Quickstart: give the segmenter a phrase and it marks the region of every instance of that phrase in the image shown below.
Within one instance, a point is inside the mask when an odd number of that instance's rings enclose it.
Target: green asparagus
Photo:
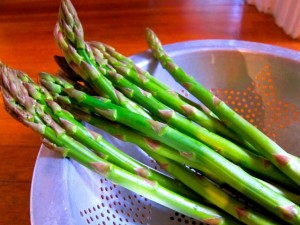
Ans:
[[[256,155],[244,149],[222,137],[196,124],[175,112],[152,96],[149,92],[146,92],[133,84],[115,71],[113,70],[107,70],[104,74],[111,80],[115,87],[119,89],[129,98],[130,98],[148,110],[154,115],[164,121],[169,125],[183,132],[209,146],[216,151],[233,162],[260,175],[291,186],[296,186],[294,182],[289,179],[264,158]]]
[[[172,126],[176,127],[188,134],[208,145],[224,156],[232,161],[261,175],[291,186],[295,187],[295,183],[289,179],[280,172],[267,160],[250,152],[227,140],[187,120],[175,113],[169,113],[170,117],[166,118],[162,112],[173,112],[169,108],[158,101],[148,93],[148,94],[135,86],[107,65],[104,59],[97,57],[95,57],[96,62],[102,61],[98,63],[104,73],[115,85],[117,87],[123,91],[123,93],[134,100],[154,114],[165,121]],[[65,70],[70,71],[70,70],[65,64],[64,66],[61,58],[60,63]],[[93,45],[100,45],[96,48],[98,49],[102,46],[97,42]],[[94,50],[93,47],[90,49]]]
[[[6,67],[1,69],[0,75],[2,95],[7,111],[15,118],[38,133],[46,139],[45,143],[52,149],[58,152],[64,157],[70,157],[104,177],[119,185],[144,196],[156,202],[179,212],[200,220],[208,224],[240,224],[238,221],[216,210],[193,201],[167,189],[160,185],[157,181],[153,181],[127,171],[99,157],[84,145],[71,137],[67,133],[59,124],[54,121],[51,115],[43,111],[44,106],[39,104],[36,100],[29,96],[26,89],[16,89],[14,85],[22,85],[23,81],[15,78],[14,74],[20,71],[12,71]]]
[[[300,185],[300,168],[299,159],[294,157],[283,149],[266,135],[245,119],[239,115],[221,100],[198,82],[193,77],[186,74],[167,54],[164,50],[158,38],[152,30],[148,29],[147,32],[147,40],[154,56],[158,59],[164,68],[168,70],[173,77],[177,81],[212,111],[229,127],[238,133],[247,141],[257,149],[260,149],[260,153],[268,159],[284,173],[299,185]]]
[[[126,142],[133,143],[138,146],[146,152],[154,152],[180,164],[189,166],[191,168],[196,169],[201,171],[205,171],[203,174],[215,182],[219,185],[222,185],[222,183],[218,178],[213,176],[213,172],[210,171],[195,158],[189,157],[190,158],[183,157],[184,152],[181,153],[159,142],[152,139],[148,138],[140,133],[128,127],[126,127],[118,123],[115,123],[104,118],[94,115],[90,112],[85,112],[88,111],[77,107],[74,104],[70,105],[62,103],[63,107],[70,111],[74,116],[76,118],[81,121],[84,121],[112,135],[121,140]],[[300,195],[294,193],[279,186],[272,183],[261,180],[265,184],[272,188],[279,193],[289,199],[293,202],[299,205],[300,203]]]
[[[111,47],[98,42],[92,41],[94,42],[89,42],[92,51],[98,50],[102,52],[104,57],[108,60],[111,65],[121,74],[129,80],[149,92],[159,100],[170,107],[197,123],[211,131],[217,133],[235,141],[241,143],[241,141],[239,137],[227,128],[215,118],[208,115],[201,110],[198,110],[200,106],[196,107],[196,106],[186,99],[182,99],[179,94],[172,90],[147,72],[138,67],[132,62],[124,56],[123,56]]]
[[[188,170],[178,166],[178,164],[185,164],[191,162],[181,156],[174,150],[158,142],[148,138],[133,130],[120,124],[117,124],[103,118],[84,113],[74,109],[73,108],[72,112],[76,118],[87,122],[116,137],[121,140],[135,144],[145,151],[148,155],[157,161],[161,166],[164,169],[173,176],[184,183],[207,200],[224,210],[246,224],[264,224],[277,223],[266,218],[255,211],[249,208],[245,217],[241,217],[240,214],[247,206],[238,201],[218,187],[208,179],[203,176],[196,175]],[[299,200],[299,196],[292,194],[291,199]],[[177,165],[173,160],[167,159],[170,157],[178,161]],[[193,163],[196,168],[202,164],[199,163]],[[170,154],[166,157],[162,156],[167,152]],[[201,165],[204,169],[208,169]]]
[[[146,116],[148,115],[142,108],[135,103],[129,100],[119,92],[115,90],[110,81],[105,78],[98,69],[94,58],[89,46],[85,43],[84,38],[84,33],[83,29],[76,12],[71,2],[67,1],[62,1],[59,12],[59,18],[54,30],[54,34],[57,45],[64,55],[68,63],[73,70],[84,80],[93,88],[96,93],[101,96],[108,97],[115,103]]]
[[[136,173],[149,179],[158,181],[162,185],[167,188],[182,195],[187,196],[193,199],[197,198],[195,194],[190,191],[182,183],[154,171],[137,161],[127,155],[107,142],[100,135],[90,131],[79,122],[67,111],[62,109],[56,102],[52,101],[52,96],[46,95],[43,88],[29,80],[25,73],[19,72],[17,76],[14,80],[18,79],[27,80],[27,83],[22,84],[15,82],[16,89],[25,93],[28,91],[30,96],[43,106],[40,110],[44,110],[50,114],[55,122],[62,126],[71,137],[78,141],[79,141],[89,148],[92,149],[108,161],[127,170],[132,173]],[[51,76],[47,73],[41,73],[40,76],[49,80]],[[56,81],[60,81],[60,84],[64,84],[70,88],[71,84],[68,84],[61,79],[56,79]],[[25,97],[24,93],[22,97]],[[56,78],[52,76],[53,79]]]
[[[212,171],[223,181],[265,207],[267,209],[288,222],[292,224],[300,224],[300,218],[299,207],[292,202],[283,197],[258,181],[243,170],[200,142],[172,128],[161,122],[146,118],[138,114],[129,111],[110,102],[100,100],[100,99],[92,97],[80,91],[71,88],[63,89],[63,92],[72,97],[73,101],[80,103],[108,119],[122,123],[135,129],[147,136],[164,143],[169,146],[180,151],[186,151],[196,155],[202,163]]]

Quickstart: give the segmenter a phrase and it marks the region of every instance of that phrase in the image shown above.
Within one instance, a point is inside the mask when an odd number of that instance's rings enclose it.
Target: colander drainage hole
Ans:
[[[186,216],[186,215],[176,212],[175,212],[174,216],[171,216],[170,219],[172,221],[176,221],[181,223],[182,224],[200,225],[206,225],[201,222],[194,219]]]

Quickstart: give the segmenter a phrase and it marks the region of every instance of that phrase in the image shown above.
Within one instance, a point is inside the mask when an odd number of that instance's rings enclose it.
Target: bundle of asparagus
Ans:
[[[70,157],[112,181],[154,201],[209,224],[300,224],[300,196],[281,187],[288,187],[291,191],[299,190],[300,166],[299,159],[283,150],[265,135],[237,114],[174,63],[164,50],[153,30],[147,29],[147,39],[153,54],[170,73],[181,84],[204,104],[204,108],[175,92],[148,73],[139,68],[129,59],[110,46],[99,42],[85,42],[83,29],[75,9],[70,0],[62,0],[59,12],[59,18],[54,30],[55,40],[64,57],[55,57],[62,70],[55,76],[45,72],[40,74],[39,84],[35,83],[23,72],[11,69],[3,64],[0,65],[1,90],[7,111],[18,120],[42,135],[45,139],[44,144],[66,157]],[[159,164],[169,175],[164,175],[130,157],[103,139],[100,134],[91,131],[83,126],[81,122],[87,122],[120,139],[137,145]],[[222,189],[227,184],[232,190],[236,190],[258,208],[253,208],[240,201]]]
[[[198,198],[194,193],[185,188],[182,183],[148,168],[132,159],[102,139],[100,135],[89,131],[80,123],[67,111],[61,109],[59,105],[52,100],[52,97],[45,88],[34,83],[27,75],[20,71],[11,69],[1,63],[0,67],[1,89],[3,98],[7,111],[16,119],[44,137],[43,143],[48,147],[65,157],[69,157],[75,160],[99,174],[115,183],[144,196],[158,203],[202,221],[209,224],[239,224],[237,221],[222,212],[190,199],[191,198]],[[189,198],[183,196],[189,196]]]

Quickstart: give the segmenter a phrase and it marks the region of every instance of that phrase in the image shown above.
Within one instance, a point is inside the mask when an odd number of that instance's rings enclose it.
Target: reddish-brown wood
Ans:
[[[113,46],[125,55],[131,55],[147,49],[144,34],[146,27],[150,27],[157,33],[164,44],[199,39],[234,39],[267,43],[300,51],[300,42],[292,39],[283,33],[281,29],[275,25],[272,16],[260,13],[252,6],[245,4],[243,0],[220,0],[216,1],[206,0],[199,1],[195,0],[167,0],[163,1],[143,0],[73,0],[84,27],[86,40],[98,40]],[[0,60],[12,67],[23,70],[36,80],[38,72],[45,71],[54,73],[58,68],[54,62],[53,55],[60,54],[55,45],[52,34],[53,28],[57,18],[59,4],[59,0],[1,0],[0,5]],[[1,98],[0,106],[0,224],[30,224],[30,191],[31,179],[35,162],[41,143],[39,136],[14,120],[5,112]]]

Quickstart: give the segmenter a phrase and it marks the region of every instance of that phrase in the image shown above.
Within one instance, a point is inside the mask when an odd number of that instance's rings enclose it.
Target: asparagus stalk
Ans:
[[[205,166],[200,163],[198,159],[194,157],[190,157],[186,158],[184,152],[180,152],[175,150],[164,144],[149,138],[134,130],[130,128],[95,115],[89,112],[83,108],[78,107],[74,105],[69,105],[70,101],[66,102],[61,102],[62,106],[71,112],[77,120],[86,122],[90,124],[99,129],[104,131],[125,142],[133,143],[138,146],[146,152],[153,152],[164,157],[176,162],[182,165],[186,165],[191,168],[200,171],[206,171],[202,173],[211,180],[223,187],[223,182],[220,181],[218,177],[214,176],[213,172],[208,170]],[[293,202],[299,205],[300,203],[300,195],[286,189],[271,182],[267,182],[263,180],[257,179],[267,185],[275,191],[284,196]]]
[[[169,113],[170,117],[166,118],[161,112],[172,112],[167,106],[160,103],[148,93],[142,91],[127,80],[107,65],[105,60],[95,57],[96,61],[101,60],[98,65],[106,72],[103,72],[109,79],[129,97],[133,99],[157,116],[166,121],[170,124],[191,135],[197,139],[208,145],[232,161],[259,174],[284,184],[295,187],[295,183],[289,179],[280,172],[264,158],[256,155],[221,137],[181,117],[175,113]],[[70,71],[65,65],[61,66],[66,70]],[[97,49],[99,49],[101,46],[98,42],[94,44],[100,45]],[[62,61],[60,58],[60,64],[62,65]],[[102,61],[105,64],[100,64]]]
[[[58,152],[64,157],[69,157],[75,160],[99,174],[115,183],[144,196],[158,203],[177,211],[202,221],[208,224],[239,224],[237,221],[220,213],[216,210],[190,200],[179,195],[163,187],[157,181],[151,181],[129,172],[110,163],[98,156],[83,145],[66,134],[65,130],[52,120],[51,115],[47,114],[40,110],[42,106],[40,106],[31,98],[27,96],[23,97],[12,96],[10,92],[6,88],[2,86],[2,95],[7,111],[15,118],[48,140],[46,145]]]
[[[110,162],[127,170],[132,173],[135,173],[148,179],[155,180],[165,187],[175,192],[193,199],[197,199],[197,196],[187,188],[180,182],[155,171],[147,167],[107,142],[103,139],[101,135],[91,132],[79,122],[67,111],[62,109],[56,102],[52,101],[53,97],[46,94],[45,89],[31,81],[26,74],[20,72],[15,76],[10,74],[9,79],[6,83],[6,87],[13,94],[15,90],[11,88],[13,83],[16,87],[15,89],[22,93],[22,97],[26,97],[26,93],[43,106],[39,109],[49,113],[55,121],[57,123],[64,128],[69,135],[76,140],[79,141],[89,148],[94,150],[98,154]],[[55,79],[59,82],[69,87],[73,85],[71,85],[61,79]],[[46,73],[41,73],[40,76],[43,77],[50,78],[50,74]],[[24,83],[16,82],[18,78],[24,81]]]
[[[300,205],[300,196],[298,192],[295,193],[280,186],[271,182],[267,182],[263,180],[259,179],[259,181],[263,183],[268,186],[268,187],[272,189],[283,196],[295,203],[295,204]]]
[[[201,167],[205,170],[208,170],[200,163],[194,162],[182,157],[177,151],[163,144],[148,138],[129,128],[97,116],[84,113],[79,110],[73,109],[72,112],[76,118],[89,123],[123,141],[135,144],[145,151],[148,155],[157,161],[161,166],[165,170],[179,180],[180,180],[192,189],[211,203],[219,207],[246,224],[262,224],[277,223],[270,220],[250,208],[246,216],[241,216],[242,209],[249,208],[218,187],[213,182],[202,175],[195,175],[195,173],[191,173],[190,169],[183,168],[178,166],[179,164],[183,165],[185,164],[189,165],[191,163],[194,168]],[[299,196],[289,192],[284,192],[280,189],[275,189],[283,195],[288,195],[289,199],[299,201],[300,200]],[[211,171],[208,171],[204,174],[211,174]],[[213,177],[213,180],[218,180],[218,178]],[[175,161],[171,160],[175,158]]]
[[[248,207],[244,204],[239,201],[226,192],[222,190],[208,179],[205,176],[197,174],[188,169],[181,166],[172,161],[153,152],[147,153],[158,162],[165,170],[188,186],[211,203],[222,209],[242,222],[246,224],[254,224],[258,225],[263,224],[281,224],[277,221],[272,219]]]
[[[214,176],[213,172],[208,170],[204,165],[200,163],[198,159],[190,157],[186,158],[183,152],[179,152],[173,149],[168,146],[147,137],[128,127],[126,127],[118,123],[115,123],[104,118],[92,114],[91,112],[87,113],[77,108],[73,105],[69,105],[62,103],[64,108],[68,109],[74,116],[74,117],[80,121],[84,121],[104,131],[125,142],[133,143],[138,146],[150,155],[152,151],[153,152],[178,163],[196,169],[200,171],[204,171],[205,176],[212,180],[219,185],[223,185],[219,178]],[[261,180],[264,183],[273,189],[293,202],[299,205],[300,203],[300,195],[296,194],[281,187],[273,183],[269,183],[265,181]]]
[[[165,84],[154,77],[147,71],[142,69],[135,65],[135,63],[129,58],[123,55],[111,46],[108,45],[104,43],[102,43],[98,41],[91,41],[93,42],[89,42],[90,46],[95,49],[98,49],[101,53],[102,51],[104,55],[107,60],[114,65],[119,72],[126,70],[126,75],[128,72],[128,76],[133,80],[130,81],[134,82],[137,78],[137,83],[141,82],[142,81],[147,82],[145,83],[150,82],[156,85],[162,89],[169,92],[179,98],[184,102],[197,108],[198,110],[203,111],[208,114],[211,115],[211,114],[212,113],[205,110],[209,110],[207,108],[203,109],[202,106],[191,100],[187,98],[179,93],[172,90],[166,85]],[[212,115],[214,118],[215,116],[216,115]],[[133,70],[134,71],[129,71],[129,70]]]
[[[73,13],[73,7],[69,6],[67,5],[69,4],[62,4],[61,11],[60,15],[61,13],[60,27],[61,29],[65,28],[67,23],[74,26],[74,30],[76,30],[76,26],[79,26],[78,30],[80,30],[82,34],[82,28],[80,24],[79,20],[75,11]],[[66,29],[66,27],[63,33],[61,34],[65,33],[65,35],[64,36],[71,40],[75,40],[79,43],[85,42],[83,40],[83,34],[79,35],[76,32],[71,35],[72,34],[69,34],[72,38],[68,38],[68,32],[72,29]],[[58,29],[56,29],[56,39],[58,40],[59,46],[64,46],[64,43],[68,41],[69,40],[61,41],[63,35],[59,35],[60,34]],[[95,68],[91,67],[86,67],[85,70],[86,73],[91,74],[95,71]],[[73,16],[73,20],[76,21],[75,25],[68,21],[66,15]],[[259,168],[256,166],[250,166],[253,168],[258,168],[256,171],[265,171],[265,169],[261,170],[261,168],[265,168],[266,167],[262,166]],[[94,57],[93,59],[91,52],[89,54],[95,63],[94,62],[94,66],[97,62]],[[72,56],[74,57],[69,57],[72,58],[80,58],[77,56]],[[101,75],[97,74],[100,80],[100,75],[102,80],[103,79]],[[101,72],[101,68],[97,70]],[[260,165],[267,165],[265,164],[259,163],[261,164]],[[214,139],[212,143],[215,143]],[[232,157],[235,154],[231,154]],[[182,109],[182,104],[181,107],[178,107]],[[240,157],[238,158],[242,158],[244,157]],[[85,46],[87,46],[86,43]],[[63,21],[66,20],[65,22]],[[217,148],[220,149],[222,148]]]
[[[97,153],[106,155],[108,161],[132,173],[134,173],[150,180],[156,181],[166,188],[181,195],[188,197],[195,200],[199,197],[194,193],[179,181],[159,173],[137,161],[104,140],[102,136],[99,134],[88,130],[82,125],[73,119],[71,118],[66,118],[63,116],[58,117],[62,123],[63,127],[70,136],[79,141],[89,148],[94,150]],[[51,102],[52,110],[54,107],[55,114],[61,113],[61,108],[53,102]],[[87,130],[93,136],[85,135],[85,134]]]
[[[154,152],[180,164],[185,165],[203,172],[207,176],[211,179],[220,183],[217,177],[213,177],[212,172],[207,169],[204,165],[199,162],[197,158],[192,156],[192,154],[185,155],[187,154],[184,151],[180,152],[170,147],[152,139],[145,136],[129,127],[123,125],[106,119],[98,115],[95,115],[91,112],[86,112],[89,111],[73,103],[70,105],[72,100],[67,100],[67,102],[65,97],[63,100],[59,100],[65,109],[66,108],[73,114],[75,118],[79,120],[84,121],[114,136],[119,139],[126,142],[133,143],[143,149],[147,152]]]
[[[196,107],[197,106],[187,99],[183,99],[183,97],[158,80],[147,72],[138,67],[130,60],[124,56],[123,56],[110,46],[94,41],[89,43],[91,47],[92,51],[98,50],[102,52],[104,56],[113,67],[121,74],[129,80],[150,93],[162,102],[171,108],[211,131],[233,140],[239,143],[243,143],[239,137],[231,131],[224,126],[220,121],[213,117],[208,115],[209,113],[205,107],[206,113],[199,109],[200,106]]]
[[[289,179],[263,157],[254,154],[246,150],[224,138],[196,124],[175,112],[167,106],[156,99],[148,92],[146,92],[135,85],[106,64],[102,65],[99,64],[104,71],[104,74],[110,79],[114,86],[121,90],[126,96],[145,108],[154,115],[164,121],[171,126],[174,127],[209,146],[216,151],[233,162],[258,174],[264,177],[267,177],[271,179],[287,185],[296,186],[294,182]]]
[[[191,76],[185,73],[167,54],[164,50],[158,38],[152,30],[148,29],[147,32],[147,40],[154,56],[158,59],[164,68],[168,70],[175,80],[181,84],[192,94],[197,98],[212,111],[229,127],[238,133],[247,141],[257,149],[260,149],[260,153],[268,159],[284,173],[299,185],[300,185],[300,167],[299,160],[288,153],[266,135],[245,119],[239,115],[221,100],[199,83]]]
[[[57,45],[64,55],[68,63],[73,70],[84,80],[101,96],[109,97],[113,102],[129,109],[135,112],[138,112],[145,116],[148,114],[139,106],[133,102],[129,100],[119,92],[115,90],[110,81],[105,78],[98,69],[94,58],[89,46],[85,43],[84,38],[84,32],[76,11],[70,1],[64,0],[61,3],[59,11],[59,18],[54,30],[54,34]]]
[[[114,134],[123,140],[131,140],[131,142],[137,144],[141,147],[165,169],[169,173],[184,183],[207,200],[216,205],[238,219],[247,224],[277,224],[277,223],[258,213],[251,209],[247,209],[247,214],[243,216],[240,215],[244,212],[246,206],[235,199],[228,194],[217,187],[210,181],[207,178],[203,177],[201,179],[196,175],[186,168],[183,168],[177,164],[170,160],[164,157],[157,154],[152,148],[149,141],[148,144],[141,135],[128,131],[128,128],[123,127],[118,124],[113,124],[106,121],[106,122],[100,119],[94,118],[93,121],[104,130]],[[84,116],[86,122],[91,122],[91,117]],[[78,116],[78,111],[74,114]],[[82,119],[82,113],[81,116]]]
[[[129,80],[152,94],[159,100],[176,111],[186,116],[195,122],[211,131],[218,133],[222,136],[235,140],[234,142],[244,145],[253,150],[253,147],[239,138],[236,134],[229,130],[218,120],[216,118],[208,116],[209,111],[206,107],[202,106],[206,114],[201,111],[197,105],[191,101],[187,99],[182,100],[183,96],[170,89],[152,76],[146,71],[144,71],[136,66],[129,58],[127,58],[116,51],[110,46],[95,41],[89,43],[94,54],[95,58],[102,70],[107,68],[105,64],[109,63],[121,74]],[[64,71],[70,75],[73,79],[78,80],[76,73],[67,65],[66,60],[62,57],[56,57],[56,61]],[[103,59],[104,56],[107,60]]]
[[[178,112],[186,116],[190,119],[209,130],[227,138],[242,146],[246,147],[250,150],[257,152],[258,150],[254,148],[251,144],[243,139],[231,130],[226,127],[213,112],[203,105],[198,104],[183,96],[171,89],[154,77],[148,72],[138,67],[129,59],[124,56],[118,52],[112,47],[102,43],[94,41],[90,43],[92,51],[98,50],[102,52],[104,56],[114,67],[117,71],[137,85],[151,93],[161,101],[168,106]]]
[[[74,101],[79,103],[99,114],[113,121],[117,121],[135,129],[147,136],[158,141],[162,142],[171,147],[179,151],[185,150],[186,151],[196,155],[202,163],[212,171],[225,183],[241,192],[281,218],[292,224],[300,224],[300,218],[299,207],[292,202],[275,192],[255,179],[239,167],[224,158],[210,148],[198,141],[172,128],[161,122],[146,118],[138,114],[129,111],[110,102],[102,101],[100,99],[92,97],[80,91],[73,89],[64,89],[64,92],[71,97]]]

